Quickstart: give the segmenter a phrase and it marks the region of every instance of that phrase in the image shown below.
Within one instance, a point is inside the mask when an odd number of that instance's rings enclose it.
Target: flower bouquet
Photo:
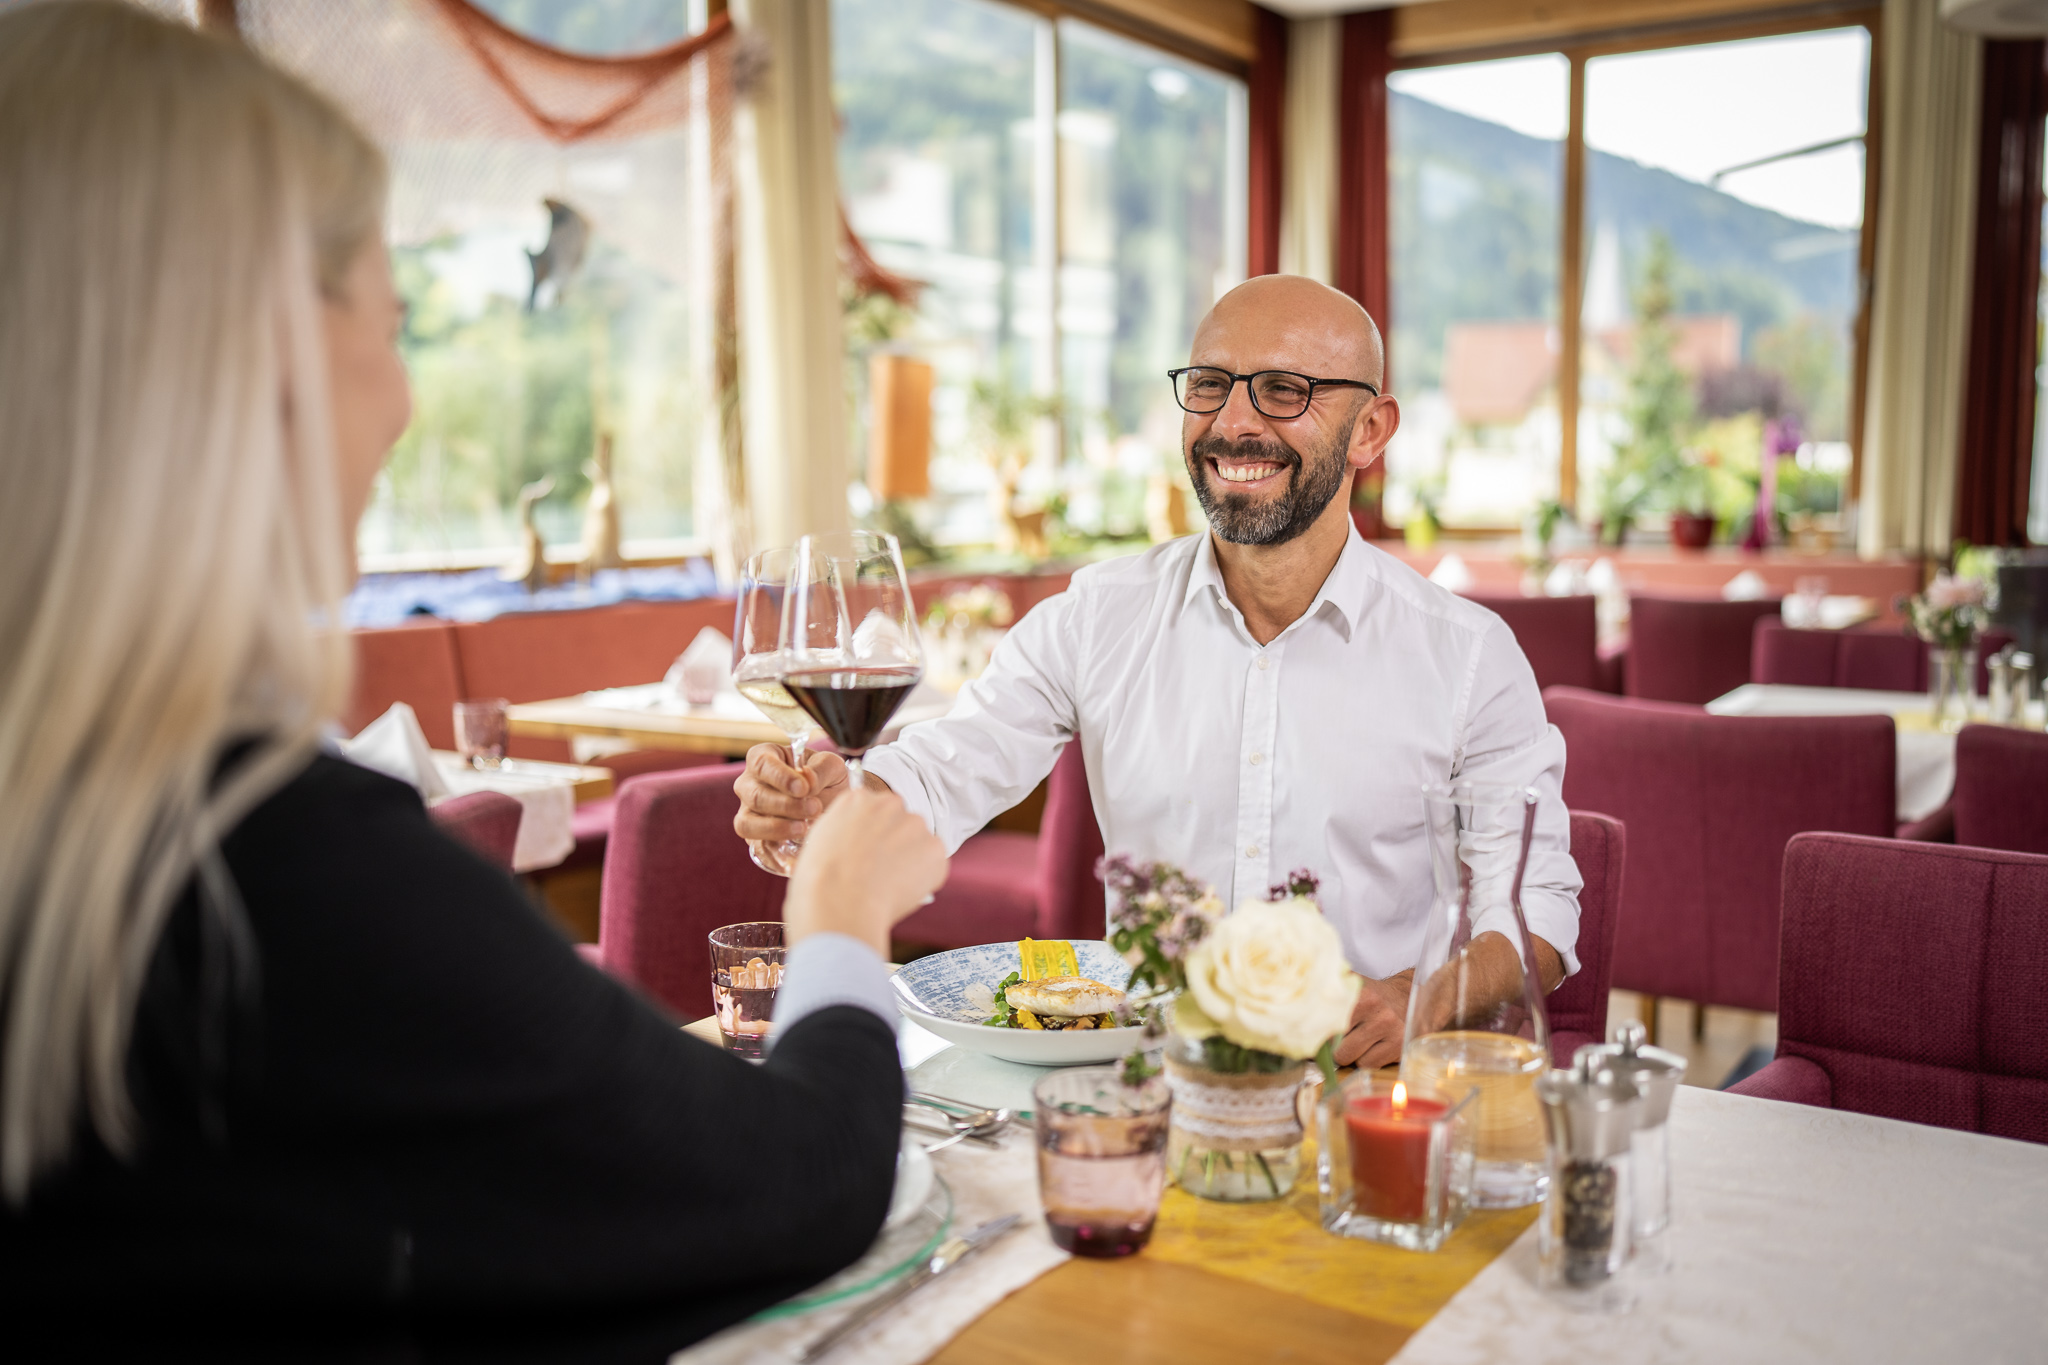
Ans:
[[[1109,939],[1133,966],[1130,990],[1156,1034],[1163,1014],[1171,1027],[1164,1060],[1175,1100],[1168,1156],[1169,1175],[1191,1193],[1222,1200],[1277,1199],[1289,1192],[1299,1173],[1302,1130],[1295,1103],[1310,1059],[1334,1077],[1334,1042],[1347,1026],[1360,983],[1345,965],[1341,941],[1315,902],[1316,879],[1298,871],[1262,901],[1247,901],[1226,918],[1214,892],[1170,866],[1118,858],[1105,860],[1100,871],[1115,900]],[[1126,1063],[1126,1076],[1142,1075],[1146,1064],[1137,1056]]]
[[[1981,579],[1938,572],[1923,593],[1904,599],[1901,605],[1917,635],[1930,646],[1929,686],[1930,704],[1935,725],[1948,730],[1959,729],[1967,721],[1976,682],[1976,641],[1988,622],[1990,608],[1987,586]]]

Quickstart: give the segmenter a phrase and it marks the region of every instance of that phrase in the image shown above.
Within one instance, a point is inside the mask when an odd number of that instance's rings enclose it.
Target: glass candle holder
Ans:
[[[1410,1090],[1395,1075],[1360,1071],[1323,1096],[1317,1108],[1319,1205],[1322,1227],[1337,1235],[1381,1242],[1416,1251],[1436,1251],[1465,1216],[1473,1199],[1475,1090],[1453,1096],[1430,1090]]]
[[[1165,1184],[1165,1156],[1173,1093],[1157,1075],[1136,1086],[1123,1084],[1120,1066],[1093,1066],[1056,1071],[1035,1083],[1032,1094],[1041,1198],[1053,1242],[1079,1256],[1116,1257],[1132,1254],[1148,1244]]]
[[[785,964],[784,926],[779,922],[749,922],[720,927],[709,934],[713,979],[713,997],[721,1038],[728,1050],[753,1060],[765,1056],[775,1003]]]

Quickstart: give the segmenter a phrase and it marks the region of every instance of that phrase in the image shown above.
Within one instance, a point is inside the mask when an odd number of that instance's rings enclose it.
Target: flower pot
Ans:
[[[1677,513],[1670,517],[1670,537],[1673,545],[1680,548],[1703,549],[1710,544],[1716,523],[1715,518],[1711,514]]]
[[[1202,1043],[1177,1034],[1170,1037],[1165,1052],[1166,1077],[1174,1095],[1168,1145],[1168,1177],[1198,1197],[1231,1202],[1271,1201],[1287,1196],[1299,1176],[1304,1131],[1297,1112],[1297,1099],[1309,1064],[1289,1061],[1274,1071],[1222,1072],[1209,1066]]]

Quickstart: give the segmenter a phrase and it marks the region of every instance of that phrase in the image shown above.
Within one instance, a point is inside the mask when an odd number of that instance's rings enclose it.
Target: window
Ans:
[[[1638,51],[1590,50],[1400,70],[1390,78],[1391,313],[1389,382],[1404,401],[1403,429],[1388,452],[1388,514],[1398,523],[1427,508],[1453,528],[1510,529],[1552,498],[1615,535],[1637,520],[1653,526],[1671,512],[1710,512],[1732,538],[1744,534],[1768,466],[1780,516],[1823,520],[1838,513],[1851,456],[1869,34],[1859,27]],[[1577,315],[1565,317],[1559,301],[1576,286]],[[1582,169],[1572,184],[1574,135]]]
[[[1791,467],[1776,470],[1778,510],[1805,515],[1837,513],[1850,457],[1848,424],[1863,200],[1863,136],[1869,43],[1862,28],[1592,58],[1586,70],[1587,238],[1581,329],[1578,467],[1587,515],[1606,519],[1658,512],[1711,513],[1740,538],[1755,507],[1765,459],[1792,455]]]
[[[1397,72],[1389,80],[1392,305],[1389,334],[1389,383],[1402,400],[1402,426],[1388,455],[1388,515],[1399,524],[1425,506],[1450,525],[1511,526],[1540,501],[1557,496],[1560,418],[1557,398],[1558,276],[1569,72],[1564,57],[1549,55]]]
[[[935,365],[932,496],[926,533],[942,546],[1004,543],[1003,507],[1044,514],[1053,540],[1140,535],[1147,480],[1178,462],[1179,421],[1164,371],[1185,359],[1194,327],[1216,295],[1243,276],[1244,98],[1242,82],[1072,19],[1050,19],[992,0],[833,0],[835,97],[841,118],[840,175],[850,222],[880,265],[922,286],[914,309],[899,311],[877,297],[856,302],[848,337],[856,395],[865,389],[867,352],[883,347],[911,352]]]

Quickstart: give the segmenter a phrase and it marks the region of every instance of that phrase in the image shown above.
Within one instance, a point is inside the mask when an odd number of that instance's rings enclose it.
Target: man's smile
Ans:
[[[1265,458],[1223,458],[1209,457],[1208,462],[1219,478],[1233,486],[1233,490],[1253,491],[1262,490],[1274,484],[1289,472],[1291,466]]]

